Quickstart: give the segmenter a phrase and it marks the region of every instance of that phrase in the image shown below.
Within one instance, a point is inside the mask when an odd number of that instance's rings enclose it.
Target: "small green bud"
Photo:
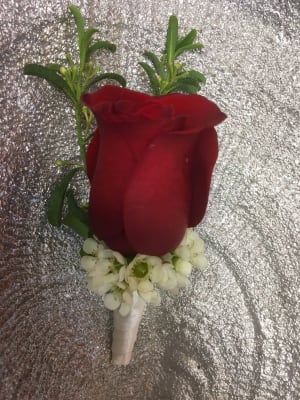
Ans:
[[[64,76],[66,74],[67,70],[65,67],[61,67],[60,70],[60,74]]]

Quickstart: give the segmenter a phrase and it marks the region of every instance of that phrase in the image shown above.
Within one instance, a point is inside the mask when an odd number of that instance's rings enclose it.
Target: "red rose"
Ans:
[[[114,86],[105,86],[95,93],[83,95],[82,101],[93,111],[99,125],[87,150],[87,171],[91,184],[89,214],[92,230],[99,239],[103,240],[113,249],[127,255],[138,253],[160,256],[174,249],[181,241],[187,227],[196,226],[202,219],[206,209],[212,172],[218,153],[217,135],[214,126],[222,122],[226,117],[213,102],[199,95],[172,94],[154,97],[146,94]]]

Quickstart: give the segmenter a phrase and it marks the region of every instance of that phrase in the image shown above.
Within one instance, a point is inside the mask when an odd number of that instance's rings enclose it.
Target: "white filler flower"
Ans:
[[[119,253],[109,249],[104,243],[92,238],[85,239],[82,250],[84,254],[81,258],[81,267],[87,274],[88,289],[103,297],[105,307],[114,312],[114,329],[112,350],[113,354],[112,360],[114,364],[125,365],[129,363],[143,312],[146,304],[159,305],[161,301],[159,289],[164,289],[175,295],[179,290],[190,284],[189,278],[192,272],[193,266],[203,270],[207,267],[207,261],[204,243],[197,233],[191,229],[187,229],[184,238],[177,248],[161,257],[150,256],[138,254],[132,259],[127,259]]]

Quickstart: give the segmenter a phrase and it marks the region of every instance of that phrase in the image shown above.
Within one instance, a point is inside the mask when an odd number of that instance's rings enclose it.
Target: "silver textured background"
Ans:
[[[300,398],[299,353],[299,274],[297,258],[299,247],[299,74],[299,0],[285,0],[170,0],[135,1],[93,0],[77,1],[90,23],[100,27],[102,38],[114,41],[119,45],[116,55],[104,53],[98,58],[104,70],[125,73],[130,88],[147,90],[143,74],[137,66],[143,49],[157,50],[161,48],[168,17],[172,12],[177,14],[183,31],[194,27],[201,31],[200,37],[206,47],[202,55],[192,54],[190,66],[202,69],[209,79],[204,93],[219,104],[229,118],[219,129],[220,153],[215,172],[208,212],[199,230],[207,245],[210,263],[208,271],[194,273],[192,286],[178,297],[165,296],[161,307],[148,309],[143,319],[132,363],[127,368],[110,365],[110,354],[112,319],[101,300],[86,290],[84,276],[77,265],[81,240],[67,230],[52,229],[45,221],[45,207],[50,188],[60,173],[53,163],[56,158],[76,156],[73,115],[61,95],[39,79],[23,77],[21,70],[25,62],[48,62],[62,59],[65,51],[74,51],[74,24],[66,10],[68,2],[63,0],[6,0],[1,6],[1,135],[0,212],[1,288],[0,315],[1,353],[0,400],[107,400],[182,400],[273,399],[296,400]]]

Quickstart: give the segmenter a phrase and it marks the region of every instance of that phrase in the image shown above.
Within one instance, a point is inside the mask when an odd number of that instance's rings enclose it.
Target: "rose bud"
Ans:
[[[226,117],[214,103],[202,96],[175,93],[162,96],[153,96],[127,89],[108,85],[94,93],[82,95],[82,102],[89,107],[96,117],[98,127],[89,145],[87,152],[87,173],[91,183],[89,210],[90,224],[95,235],[113,249],[125,255],[132,255],[138,253],[159,256],[175,249],[183,238],[187,227],[194,227],[202,220],[207,206],[211,177],[218,153],[217,135],[214,126],[222,122]]]

